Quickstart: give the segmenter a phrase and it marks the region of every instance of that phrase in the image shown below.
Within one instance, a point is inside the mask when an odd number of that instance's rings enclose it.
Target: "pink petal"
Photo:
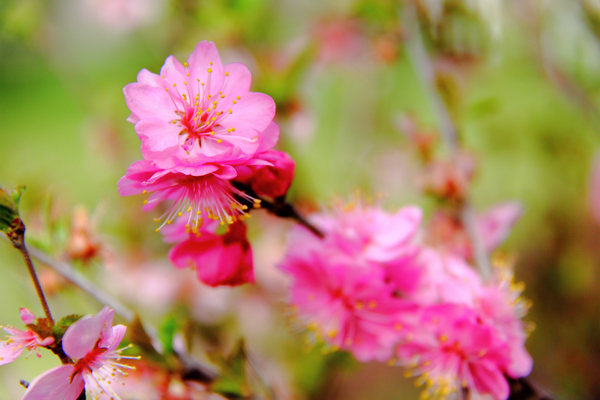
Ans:
[[[224,72],[228,74],[224,80],[222,92],[226,95],[225,101],[230,96],[237,96],[237,94],[241,94],[249,91],[251,85],[252,79],[251,73],[245,65],[241,63],[230,63],[223,67]]]
[[[162,88],[150,86],[138,83],[131,83],[123,87],[126,103],[129,108],[136,116],[142,120],[147,119],[158,119],[167,122],[171,121],[177,117],[173,103],[166,91]]]
[[[202,41],[196,45],[194,50],[188,59],[188,71],[190,75],[190,81],[204,83],[206,88],[204,93],[214,95],[221,90],[224,76],[222,63],[216,45],[212,42]],[[209,68],[212,72],[208,72]]]
[[[487,393],[492,395],[495,400],[505,400],[508,398],[510,391],[508,383],[502,372],[498,368],[498,367],[488,360],[487,362],[482,361],[470,365],[470,370],[475,386],[480,393]]]
[[[178,136],[181,131],[181,127],[160,119],[154,118],[147,118],[142,120],[135,125],[135,130],[140,136],[146,149],[152,152],[161,152],[167,150],[173,150],[174,147],[178,146]]]
[[[507,202],[496,206],[477,218],[479,231],[486,247],[487,253],[491,252],[499,246],[508,236],[512,228],[522,215],[523,208],[520,202],[515,201]]]
[[[600,224],[600,154],[597,154],[594,159],[590,178],[589,199],[592,217],[597,224]]]
[[[262,139],[260,145],[256,151],[258,153],[266,151],[272,148],[277,142],[279,138],[280,131],[278,126],[275,122],[271,122],[265,129],[262,133]]]
[[[146,69],[143,69],[138,73],[137,78],[137,82],[143,84],[156,87],[162,87],[159,75],[153,73]]]
[[[108,347],[107,348],[107,352],[115,351],[123,339],[125,334],[126,334],[127,328],[126,326],[119,324],[121,325],[116,325],[112,327],[112,340]]]
[[[68,356],[77,360],[84,358],[95,346],[98,341],[102,339],[102,335],[106,330],[105,325],[110,318],[111,326],[114,312],[106,307],[94,316],[86,316],[80,319],[68,328],[62,340],[62,345],[63,349]],[[101,347],[107,347],[108,345]]]
[[[22,399],[23,400],[76,400],[80,394],[84,387],[84,382],[80,374],[76,374],[70,381],[74,371],[74,365],[69,364],[59,366],[51,369],[38,376],[31,382]]]
[[[20,308],[20,317],[25,325],[35,323],[36,318],[34,314],[29,310],[25,308]]]
[[[235,133],[250,138],[253,136],[252,132],[257,131],[261,132],[265,130],[272,121],[275,114],[275,104],[272,98],[266,94],[254,92],[248,92],[237,101],[237,104],[231,107],[232,113],[225,118],[220,124],[227,129],[232,127],[236,129]],[[243,129],[245,133],[242,135],[241,133]]]
[[[18,358],[24,351],[25,347],[19,346],[17,342],[13,342],[8,344],[4,341],[0,343],[0,365],[4,365],[12,362]]]
[[[184,66],[172,55],[166,58],[165,63],[161,69],[160,76],[164,78],[170,90],[173,84],[177,84],[177,88],[180,93],[185,93],[183,82],[185,81],[186,73]]]

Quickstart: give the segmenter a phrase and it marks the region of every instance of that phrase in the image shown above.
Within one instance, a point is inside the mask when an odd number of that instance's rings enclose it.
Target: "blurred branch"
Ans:
[[[460,145],[458,139],[457,129],[443,100],[437,88],[434,67],[424,45],[415,5],[411,2],[407,2],[404,11],[403,22],[408,28],[406,43],[408,53],[424,88],[432,104],[433,110],[438,122],[438,128],[443,141],[447,148],[453,153],[458,152]],[[474,258],[482,279],[487,282],[492,276],[492,271],[488,255],[485,249],[476,221],[474,209],[467,198],[463,203],[461,213],[461,218],[470,239]]]

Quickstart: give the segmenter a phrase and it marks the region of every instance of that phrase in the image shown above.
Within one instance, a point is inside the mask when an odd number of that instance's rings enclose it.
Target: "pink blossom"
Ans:
[[[494,279],[483,288],[478,300],[477,308],[481,313],[482,318],[495,327],[500,337],[509,345],[510,363],[506,370],[507,374],[514,378],[526,376],[530,374],[533,364],[533,360],[524,346],[527,336],[521,319],[527,312],[531,303],[520,296],[525,286],[514,282],[512,271],[508,268],[501,267],[496,269]]]
[[[298,254],[288,255],[279,266],[294,278],[290,289],[292,305],[299,319],[319,336],[323,338],[335,349],[340,348],[352,352],[357,359],[363,361],[388,359],[391,355],[393,345],[405,334],[407,323],[414,314],[415,305],[393,296],[394,286],[384,282],[384,270],[370,264],[336,257],[324,252],[310,251],[302,255]]]
[[[81,318],[68,328],[62,339],[62,347],[64,351],[75,363],[58,366],[47,371],[35,378],[31,383],[24,395],[23,400],[76,400],[84,387],[89,398],[97,398],[104,394],[118,398],[113,389],[113,385],[121,385],[120,379],[127,376],[126,370],[135,368],[118,362],[123,359],[139,359],[139,357],[125,356],[120,353],[128,347],[118,350],[117,347],[125,335],[126,327],[122,325],[112,326],[114,311],[105,306],[98,314]]]
[[[275,150],[268,150],[257,155],[256,158],[267,161],[273,165],[261,165],[238,168],[238,175],[235,180],[248,186],[259,196],[264,196],[274,198],[285,196],[292,182],[294,175],[295,164],[290,155],[284,152]]]
[[[218,220],[229,223],[245,217],[245,211],[248,207],[242,203],[246,202],[258,204],[258,201],[233,187],[229,179],[234,176],[218,168],[209,174],[201,176],[192,176],[170,170],[161,170],[144,159],[131,164],[124,177],[118,181],[119,193],[124,196],[128,195],[152,193],[144,202],[143,211],[150,211],[163,201],[169,201],[171,205],[158,221],[163,220],[163,224],[157,230],[170,223],[177,217],[185,216],[187,223],[195,226],[202,225],[204,218]],[[215,166],[204,166],[209,169]]]
[[[488,394],[497,400],[506,400],[509,394],[509,387],[504,374],[510,368],[510,353],[506,342],[502,340],[493,326],[485,324],[475,311],[465,305],[443,304],[425,308],[419,325],[420,329],[408,340],[397,349],[401,364],[411,365],[408,375],[421,375],[416,384],[426,384],[424,397],[444,398],[466,386],[472,394]]]
[[[189,235],[187,239],[178,244],[169,251],[169,259],[178,268],[191,268],[196,270],[199,280],[210,286],[220,286],[224,285],[233,286],[254,282],[252,251],[246,236],[246,225],[241,222],[235,222],[227,227],[227,232],[222,235],[218,235],[206,229],[199,229],[198,227],[186,228]]]
[[[251,74],[247,67],[240,63],[233,63],[223,66],[215,44],[203,40],[196,47],[186,63],[182,64],[173,56],[168,57],[158,76],[145,69],[138,74],[138,82],[127,85],[124,89],[126,102],[132,113],[128,120],[135,124],[135,129],[142,142],[142,153],[145,159],[153,162],[156,167],[194,176],[207,175],[220,168],[225,174],[235,176],[235,172],[231,165],[239,165],[251,158],[254,154],[272,147],[276,140],[265,136],[264,132],[270,125],[272,131],[278,132],[278,128],[272,122],[275,112],[275,102],[266,94],[250,92]]]
[[[306,231],[296,231],[293,242],[303,242],[303,246],[292,246],[303,252],[308,247],[315,246],[319,247],[324,246],[352,258],[356,257],[375,262],[388,262],[413,251],[413,240],[417,234],[422,216],[422,210],[415,206],[404,207],[394,214],[390,214],[377,206],[365,206],[359,203],[352,203],[335,207],[330,214],[315,214],[310,217],[311,221],[326,235],[322,241]]]
[[[24,331],[19,330],[12,327],[5,327],[0,327],[8,334],[5,341],[0,341],[0,365],[11,363],[19,357],[26,348],[29,352],[29,356],[33,351],[38,357],[42,357],[38,352],[38,348],[50,345],[55,341],[53,337],[42,338],[36,333],[29,329]],[[25,308],[20,308],[20,316],[23,322],[27,325],[35,323],[35,317],[32,312]]]

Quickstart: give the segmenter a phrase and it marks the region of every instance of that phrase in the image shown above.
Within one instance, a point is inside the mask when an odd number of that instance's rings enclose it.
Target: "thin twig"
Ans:
[[[434,69],[422,39],[418,18],[414,4],[407,2],[404,12],[404,23],[409,29],[409,34],[406,43],[408,52],[423,86],[426,90],[432,104],[433,111],[437,118],[439,131],[443,141],[448,149],[454,154],[460,149],[456,127],[444,102],[437,89]],[[485,249],[476,221],[475,211],[467,198],[462,205],[461,218],[471,242],[474,258],[482,279],[486,281],[492,277],[492,271],[488,255]]]
[[[17,241],[13,241],[13,246],[18,249],[23,257],[28,269],[31,278],[41,304],[45,315],[48,320],[52,323],[54,322],[53,318],[42,288],[37,275],[32,261],[27,248],[24,241],[24,231]]]

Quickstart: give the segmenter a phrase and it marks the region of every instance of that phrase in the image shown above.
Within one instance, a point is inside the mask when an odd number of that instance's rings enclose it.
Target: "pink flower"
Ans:
[[[246,236],[246,225],[241,222],[236,222],[228,226],[227,232],[222,235],[218,235],[208,229],[191,228],[187,227],[188,238],[171,249],[169,253],[169,259],[178,268],[192,268],[196,270],[199,280],[210,286],[220,286],[224,285],[233,286],[254,282],[252,251]]]
[[[62,339],[62,349],[76,363],[63,365],[53,368],[40,375],[33,380],[24,395],[23,400],[76,400],[81,392],[85,387],[88,398],[97,398],[104,394],[118,399],[111,385],[120,385],[120,379],[127,376],[126,370],[135,368],[119,363],[123,359],[140,359],[137,357],[120,355],[124,348],[117,351],[117,347],[123,338],[127,328],[122,325],[112,326],[114,311],[105,306],[98,314],[81,318],[67,329]]]
[[[422,210],[415,206],[404,207],[394,214],[389,213],[376,206],[367,207],[359,203],[351,203],[347,205],[341,205],[333,209],[331,215],[322,213],[311,216],[311,221],[325,234],[325,238],[321,240],[305,230],[297,231],[296,236],[292,241],[296,243],[302,241],[303,246],[292,246],[303,252],[308,247],[326,247],[352,258],[356,257],[375,262],[385,262],[394,260],[413,251],[413,241],[418,231],[422,216]]]
[[[274,198],[285,196],[292,182],[294,175],[295,164],[290,155],[284,152],[275,150],[268,150],[257,155],[256,158],[268,161],[271,165],[261,165],[238,168],[238,175],[235,180],[248,186],[259,196],[264,196]]]
[[[34,352],[38,357],[42,357],[38,352],[38,348],[50,345],[55,341],[53,337],[42,338],[36,333],[31,330],[22,331],[11,327],[1,327],[4,331],[8,333],[6,341],[0,341],[0,365],[11,363],[21,355],[26,348],[29,352],[27,356]],[[20,316],[23,322],[27,325],[35,323],[35,315],[25,308],[20,308]]]
[[[204,218],[219,220],[223,222],[232,223],[238,219],[243,219],[248,206],[242,203],[250,203],[259,204],[259,201],[234,188],[230,181],[231,175],[220,175],[221,170],[217,169],[212,173],[202,176],[191,176],[171,170],[161,170],[144,159],[131,164],[124,177],[118,181],[119,193],[124,196],[129,195],[151,193],[150,197],[144,201],[143,211],[150,211],[163,201],[170,201],[171,205],[158,221],[163,220],[163,224],[157,230],[166,224],[171,224],[175,218],[185,215],[188,224],[195,226],[202,225]],[[210,169],[213,166],[204,166]]]
[[[144,69],[138,75],[138,82],[127,85],[124,89],[126,102],[132,113],[128,120],[135,124],[135,129],[142,142],[142,153],[145,159],[152,162],[159,168],[194,176],[202,176],[221,168],[228,175],[236,175],[231,165],[238,165],[248,160],[256,153],[272,147],[275,141],[264,137],[263,132],[270,126],[278,133],[278,129],[272,122],[275,112],[275,104],[270,96],[260,93],[250,92],[251,72],[241,63],[222,65],[215,43],[203,41],[198,44],[186,63],[182,64],[173,56],[168,56],[159,76]]]
[[[526,376],[530,374],[533,364],[533,360],[524,346],[527,336],[521,319],[527,312],[530,306],[530,301],[523,299],[521,295],[525,285],[514,283],[512,271],[507,267],[496,268],[494,280],[484,287],[478,299],[478,307],[484,320],[495,327],[501,338],[509,345],[510,363],[506,370],[507,374],[514,378]]]
[[[590,181],[589,196],[589,203],[591,211],[592,217],[597,224],[600,224],[600,154],[596,154],[593,163],[591,171]]]
[[[472,394],[488,394],[497,400],[506,400],[509,394],[509,387],[504,374],[510,366],[510,353],[506,342],[501,339],[493,326],[486,325],[474,310],[464,305],[444,304],[425,309],[417,331],[414,336],[400,346],[398,352],[401,364],[412,365],[408,375],[421,375],[416,384],[426,384],[424,397],[443,398],[467,386]]]
[[[362,361],[377,360],[383,361],[391,356],[393,346],[406,334],[408,323],[414,317],[415,305],[394,297],[394,287],[384,282],[384,270],[369,264],[333,256],[324,252],[309,251],[303,255],[288,255],[279,266],[294,278],[290,289],[292,305],[299,319],[317,334],[317,338],[323,338],[335,349],[340,348],[352,352],[356,358]]]

